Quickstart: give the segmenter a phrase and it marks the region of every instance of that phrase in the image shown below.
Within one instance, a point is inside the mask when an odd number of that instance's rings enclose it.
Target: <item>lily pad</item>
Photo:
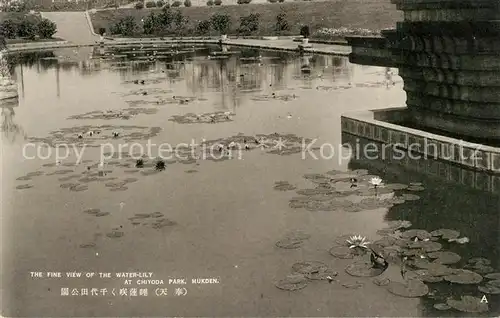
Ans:
[[[430,241],[418,241],[416,242],[409,242],[407,243],[407,247],[411,249],[418,249],[422,250],[426,252],[434,252],[439,251],[442,247],[441,243]]]
[[[22,176],[20,177],[19,177],[15,180],[22,181],[29,181],[33,179],[29,176]]]
[[[95,215],[101,212],[101,210],[96,208],[90,208],[92,209],[87,209],[82,212],[84,213],[94,215]]]
[[[401,198],[406,201],[415,201],[420,199],[420,196],[413,194],[405,193],[401,195]]]
[[[346,271],[349,275],[357,277],[373,277],[381,275],[385,270],[385,269],[378,268],[374,268],[372,264],[367,262],[356,262],[347,266]]]
[[[491,261],[485,258],[470,258],[467,263],[470,264],[479,265],[477,264],[484,265],[491,265]]]
[[[97,217],[101,217],[106,216],[110,214],[109,212],[98,212],[100,213],[96,213],[95,216]]]
[[[303,245],[304,241],[304,240],[299,239],[295,238],[284,238],[286,239],[279,240],[276,244],[277,247],[285,249],[294,249],[299,248]]]
[[[69,188],[69,190],[75,192],[79,192],[88,190],[88,186],[86,185],[82,185],[78,184],[80,185],[73,186]]]
[[[92,248],[96,246],[96,244],[92,242],[88,243],[84,243],[79,245],[80,248]]]
[[[408,188],[408,185],[397,183],[393,183],[395,184],[389,184],[385,186],[387,189],[396,190],[404,190]]]
[[[292,266],[292,270],[295,272],[303,274],[310,274],[325,271],[329,268],[328,267],[327,265],[321,262],[315,261],[305,261],[307,262],[302,262],[296,263]]]
[[[444,277],[445,280],[452,283],[463,284],[477,284],[479,283],[483,280],[481,275],[471,271],[462,269],[458,269],[460,270],[456,270],[454,274],[450,275]]]
[[[342,286],[346,288],[355,289],[363,287],[365,285],[361,282],[357,281],[353,283],[343,283]]]
[[[451,307],[445,303],[436,303],[438,304],[434,304],[433,307],[437,310],[443,311],[451,309]]]
[[[375,285],[380,286],[385,286],[389,285],[391,281],[390,280],[389,278],[374,278],[372,281]]]
[[[408,279],[417,279],[427,283],[435,283],[440,282],[444,279],[443,278],[439,276],[434,276],[430,274],[428,270],[418,270],[414,271],[409,271],[405,274],[405,278]]]
[[[391,282],[388,287],[388,291],[396,295],[409,298],[413,298],[425,296],[429,291],[428,286],[421,281],[416,279],[408,280],[405,284],[397,282]]]
[[[425,189],[424,187],[420,186],[411,186],[411,185],[405,190],[410,191],[424,191]]]
[[[450,229],[440,229],[438,230],[432,231],[430,234],[435,237],[440,237],[445,240],[455,239],[459,237],[460,233],[460,232]]]
[[[412,239],[416,237],[420,240],[430,239],[432,236],[430,233],[424,230],[416,229],[412,229],[406,231],[401,234],[402,237],[408,239]]]
[[[159,219],[152,224],[152,228],[156,229],[160,229],[165,227],[169,227],[177,225],[177,222],[173,221],[169,219],[165,218],[166,219]]]
[[[317,272],[305,274],[305,277],[311,280],[327,280],[334,277],[338,275],[338,272],[335,271],[331,269],[327,269],[325,270],[321,270]]]
[[[276,184],[274,187],[275,190],[282,191],[288,191],[295,190],[296,188],[295,186],[287,183],[282,183],[284,184]]]
[[[112,232],[106,234],[107,237],[112,238],[119,238],[123,236],[124,236],[124,232],[120,231],[113,230]]]
[[[500,279],[496,280],[492,280],[487,282],[487,284],[492,285],[498,287],[500,287]]]
[[[308,282],[305,276],[300,274],[291,274],[293,275],[289,275],[284,279],[280,280],[275,283],[275,286],[280,289],[284,290],[293,291],[302,289],[306,287],[308,283]]]
[[[500,287],[499,287],[488,283],[483,286],[478,286],[478,290],[484,293],[489,294],[493,294],[495,295],[500,294]]]
[[[481,299],[476,297],[470,296],[462,296],[460,300],[448,299],[447,304],[451,307],[457,310],[464,312],[475,313],[486,312],[490,309],[486,302],[481,302]]]
[[[118,187],[110,188],[110,191],[114,192],[123,191],[129,190],[128,189],[128,187],[127,187],[121,186],[123,187]]]
[[[33,187],[33,185],[29,184],[22,184],[24,185],[20,185],[16,186],[16,189],[28,189]]]
[[[460,261],[461,260],[461,256],[455,253],[448,251],[441,251],[437,252],[432,252],[426,255],[430,258],[437,259],[433,262],[435,263],[444,264],[454,264]]]
[[[500,280],[500,273],[490,273],[491,274],[487,274],[485,277],[485,278],[495,280]]]
[[[352,259],[354,256],[353,250],[346,246],[333,246],[329,251],[330,254],[335,257],[341,259]]]

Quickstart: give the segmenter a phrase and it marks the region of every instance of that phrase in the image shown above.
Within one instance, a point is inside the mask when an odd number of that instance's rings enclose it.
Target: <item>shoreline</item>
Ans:
[[[187,37],[183,38],[118,38],[108,39],[100,43],[78,44],[72,43],[68,41],[44,42],[32,42],[17,44],[7,44],[7,54],[18,52],[28,52],[34,50],[46,50],[62,48],[98,46],[129,45],[152,44],[164,43],[173,44],[202,44],[213,45],[219,43],[219,38],[202,38]],[[269,50],[273,50],[293,52],[298,52],[300,42],[295,42],[291,37],[286,39],[279,39],[276,41],[267,40],[228,38],[224,43],[225,45]],[[334,41],[327,43],[323,43],[326,41],[320,41],[310,40],[308,43],[317,44],[317,47],[305,48],[303,53],[316,54],[321,54],[343,56],[348,56],[351,52],[351,47],[340,41]]]

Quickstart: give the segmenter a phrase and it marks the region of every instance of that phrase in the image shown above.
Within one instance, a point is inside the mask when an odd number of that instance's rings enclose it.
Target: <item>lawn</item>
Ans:
[[[41,39],[33,40],[18,38],[14,39],[6,39],[6,43],[9,44],[13,44],[30,43],[49,42],[65,41],[64,39],[56,38]]]
[[[184,16],[188,18],[188,29],[193,30],[199,21],[208,19],[215,12],[227,13],[231,18],[232,23],[229,34],[235,34],[239,24],[240,17],[253,13],[260,13],[260,23],[259,30],[256,35],[270,35],[275,34],[274,28],[276,21],[276,16],[282,12],[286,14],[290,29],[289,34],[298,34],[301,26],[305,24],[310,25],[312,33],[322,27],[335,28],[345,27],[350,28],[361,28],[373,30],[395,27],[396,22],[402,20],[402,13],[396,10],[395,5],[391,4],[389,0],[333,0],[331,1],[305,2],[290,2],[271,4],[252,4],[219,6],[181,7],[180,9]],[[160,9],[121,9],[116,10],[101,11],[91,14],[94,28],[97,33],[100,28],[105,28],[108,33],[111,26],[121,19],[131,15],[140,26],[141,20],[151,13]]]

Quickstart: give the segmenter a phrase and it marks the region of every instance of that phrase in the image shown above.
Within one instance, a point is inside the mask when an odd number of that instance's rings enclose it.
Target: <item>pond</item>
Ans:
[[[69,316],[489,316],[499,313],[500,245],[499,178],[443,165],[448,174],[429,174],[413,168],[421,163],[402,163],[358,157],[343,143],[354,139],[341,133],[340,115],[344,112],[402,106],[406,99],[399,76],[387,81],[385,68],[353,65],[345,57],[285,53],[232,47],[223,52],[217,47],[188,46],[118,47],[67,49],[9,56],[20,95],[18,104],[2,105],[3,141],[2,199],[3,247],[4,315],[24,317]],[[373,270],[363,240],[352,237],[359,234],[388,261],[388,268]],[[142,278],[116,278],[117,272],[153,273]],[[66,272],[95,273],[92,278],[67,278]],[[450,173],[458,173],[465,182],[451,182]],[[61,272],[63,277],[48,277],[47,272]],[[487,181],[490,187],[470,186]]]

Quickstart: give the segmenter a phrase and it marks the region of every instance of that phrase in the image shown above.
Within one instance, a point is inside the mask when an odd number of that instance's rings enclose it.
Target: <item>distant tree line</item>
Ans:
[[[197,21],[190,23],[189,19],[183,15],[180,10],[175,10],[168,6],[164,6],[160,12],[152,12],[147,16],[138,24],[133,16],[127,16],[121,19],[115,24],[111,26],[110,30],[111,34],[127,36],[145,35],[152,36],[164,36],[173,35],[178,36],[193,35],[204,36],[209,35],[214,31],[221,35],[229,33],[233,24],[231,17],[225,13],[215,13],[206,19]],[[234,29],[238,35],[252,35],[258,33],[260,25],[260,14],[256,13],[253,13],[239,18],[239,25]],[[286,13],[282,12],[276,16],[275,27],[275,34],[285,34],[291,30],[287,18]]]
[[[0,35],[7,39],[22,38],[33,40],[37,38],[52,38],[57,30],[56,24],[49,20],[35,14],[26,14],[21,16],[17,15],[10,17],[8,17],[0,23]]]

